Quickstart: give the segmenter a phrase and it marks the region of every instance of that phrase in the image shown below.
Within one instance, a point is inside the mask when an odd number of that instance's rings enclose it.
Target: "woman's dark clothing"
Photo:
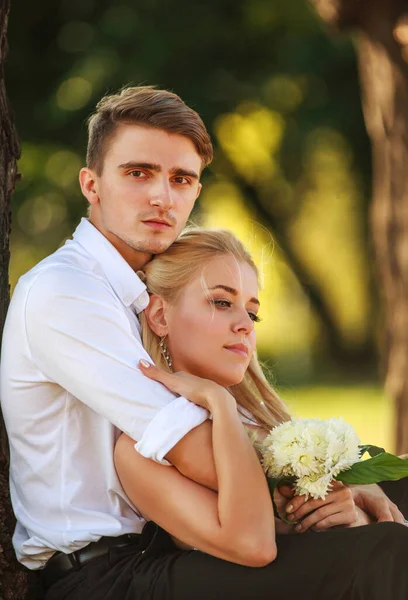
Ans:
[[[407,520],[408,518],[408,478],[406,477],[396,481],[392,481],[382,482],[379,484],[387,496],[397,505],[399,509],[404,515]]]
[[[253,568],[240,566],[197,551],[180,551],[164,530],[150,521],[147,547],[144,552],[133,546],[111,549],[107,555],[93,560],[77,572],[71,573],[50,587],[45,600],[287,600],[298,598],[304,600],[408,600],[408,528],[394,523],[382,523],[350,529],[341,529],[324,532],[277,536],[278,558],[264,568]]]
[[[68,575],[53,585],[47,592],[45,600],[259,600],[290,600],[297,598],[304,600],[408,600],[408,527],[393,523],[381,523],[362,527],[277,536],[278,558],[263,568],[249,568],[219,559],[199,551],[180,551],[167,533],[152,521],[144,528],[141,547],[133,545],[122,548],[113,548],[106,555],[93,560],[81,569]],[[408,477],[396,482],[387,482],[380,485],[388,496],[408,517]]]

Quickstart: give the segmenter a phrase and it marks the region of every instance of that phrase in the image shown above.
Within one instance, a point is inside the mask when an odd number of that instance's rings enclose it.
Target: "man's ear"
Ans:
[[[81,188],[83,194],[91,205],[97,204],[99,201],[99,196],[97,192],[96,176],[93,170],[85,167],[80,170],[79,176],[79,180]]]
[[[160,337],[164,337],[168,334],[167,313],[167,305],[165,301],[160,297],[156,295],[152,294],[150,297],[149,305],[145,308],[145,313],[149,326],[154,333]]]

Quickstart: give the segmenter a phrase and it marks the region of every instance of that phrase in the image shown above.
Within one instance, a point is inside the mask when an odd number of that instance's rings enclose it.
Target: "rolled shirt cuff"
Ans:
[[[169,466],[171,463],[164,458],[169,451],[191,430],[201,424],[209,418],[209,413],[205,409],[194,404],[183,397],[178,397],[161,409],[150,423],[144,432],[141,439],[135,445],[135,449],[142,455],[153,460],[158,463]]]

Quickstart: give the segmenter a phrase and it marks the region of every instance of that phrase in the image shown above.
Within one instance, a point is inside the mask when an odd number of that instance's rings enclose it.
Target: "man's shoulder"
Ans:
[[[22,277],[27,279],[36,278],[38,274],[46,270],[57,273],[60,269],[69,268],[76,269],[80,271],[89,272],[101,272],[99,265],[93,256],[86,251],[81,245],[69,239],[65,244],[37,264],[24,275]]]
[[[85,285],[105,284],[105,277],[102,269],[95,259],[77,244],[70,241],[54,253],[45,258],[20,278],[14,292],[13,297],[26,297],[34,290],[45,298],[49,295],[53,295],[68,288],[72,291],[77,288],[81,288]]]

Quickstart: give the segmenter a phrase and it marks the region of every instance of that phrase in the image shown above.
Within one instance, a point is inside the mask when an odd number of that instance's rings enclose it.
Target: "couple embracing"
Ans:
[[[148,87],[130,87],[101,100],[89,122],[87,166],[80,171],[81,190],[89,203],[88,219],[82,219],[71,240],[20,279],[10,304],[2,345],[1,402],[10,442],[10,487],[17,524],[13,540],[18,559],[29,568],[41,570],[46,600],[230,600],[276,600],[300,597],[306,600],[408,600],[407,533],[402,513],[378,486],[346,487],[338,483],[323,501],[294,497],[290,489],[282,489],[277,501],[294,525],[276,519],[262,468],[247,431],[261,440],[273,426],[290,418],[286,407],[267,382],[257,361],[255,327],[259,312],[257,267],[243,245],[229,231],[183,229],[201,189],[200,173],[212,160],[212,144],[201,118],[173,93]]]

